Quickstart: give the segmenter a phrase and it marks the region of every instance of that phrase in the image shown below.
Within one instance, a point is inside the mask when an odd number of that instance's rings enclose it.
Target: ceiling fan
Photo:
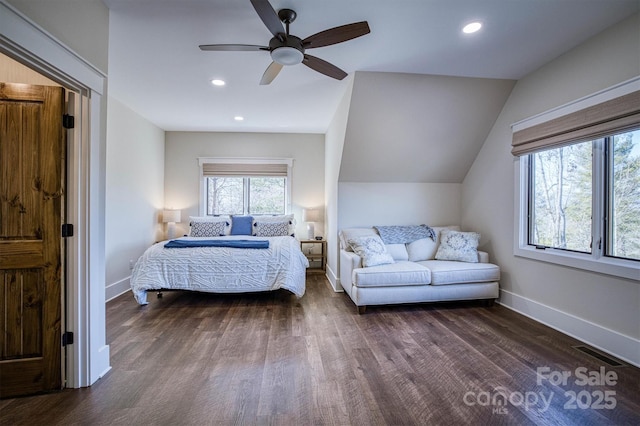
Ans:
[[[290,9],[282,9],[276,13],[268,0],[250,0],[254,8],[265,25],[273,35],[268,46],[237,44],[220,44],[200,45],[199,48],[204,51],[268,51],[273,61],[266,69],[260,82],[261,85],[266,85],[271,83],[279,73],[284,65],[295,65],[301,63],[318,72],[341,81],[348,74],[334,65],[317,57],[306,54],[306,49],[328,46],[350,40],[370,33],[370,29],[366,21],[359,22],[336,27],[320,32],[303,39],[289,33],[289,26],[297,16],[296,12]]]

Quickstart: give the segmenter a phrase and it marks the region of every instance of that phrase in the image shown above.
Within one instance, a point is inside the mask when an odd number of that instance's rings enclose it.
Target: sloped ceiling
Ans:
[[[191,131],[325,133],[347,86],[346,82],[325,77],[303,65],[286,67],[270,86],[261,86],[257,83],[272,59],[266,52],[202,52],[197,45],[212,43],[268,44],[271,35],[248,0],[102,0],[109,8],[109,94],[164,130]],[[273,0],[269,0],[274,9],[291,8],[299,14],[291,26],[291,33],[304,37],[329,28],[363,20],[370,22],[371,34],[347,42],[311,50],[309,53],[332,63],[351,74],[356,71],[388,72],[492,78],[519,79],[603,30],[639,10],[639,0]],[[462,34],[461,27],[473,19],[485,23],[482,31],[469,35]],[[11,0],[34,8],[51,0]],[[225,87],[213,87],[210,82],[213,77],[228,81]],[[244,115],[244,121],[236,122],[234,115]],[[81,5],[83,0],[66,0]]]
[[[356,72],[348,120],[339,180],[345,182],[400,182],[459,183],[463,180],[500,112],[515,83],[511,80],[392,73]]]

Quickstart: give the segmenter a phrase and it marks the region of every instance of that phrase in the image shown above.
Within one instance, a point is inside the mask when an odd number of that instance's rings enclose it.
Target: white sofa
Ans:
[[[490,263],[487,252],[477,251],[477,263],[448,260],[436,260],[442,230],[459,231],[457,226],[432,227],[436,238],[424,238],[405,244],[383,244],[386,251],[393,259],[393,263],[363,267],[363,259],[354,252],[349,242],[358,237],[371,236],[379,236],[376,227],[344,229],[340,231],[340,283],[357,307],[359,313],[364,313],[367,305],[380,305],[427,302],[471,300],[486,300],[489,306],[498,298],[500,271],[498,266]]]

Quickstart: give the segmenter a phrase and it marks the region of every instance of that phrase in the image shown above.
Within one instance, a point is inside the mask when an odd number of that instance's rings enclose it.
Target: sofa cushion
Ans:
[[[395,263],[364,268],[353,269],[353,284],[358,287],[383,287],[396,286],[419,285],[428,285],[431,280],[431,274],[429,269],[415,262],[401,261]]]
[[[443,285],[465,283],[488,282],[498,281],[500,278],[500,270],[498,266],[490,263],[471,263],[455,261],[435,260],[421,261],[417,263],[427,268],[431,271],[431,285]]]
[[[447,260],[467,262],[478,262],[478,256],[477,249],[480,238],[480,234],[476,232],[462,232],[450,230],[442,230],[440,236],[440,244],[435,256],[435,260]]]
[[[396,261],[405,261],[409,260],[407,249],[405,244],[384,244],[387,251],[392,257]]]
[[[384,244],[378,235],[374,235],[372,236],[367,236],[355,237],[348,240],[348,244],[351,246],[352,250],[362,258],[362,263],[364,267],[368,267],[385,264],[394,263],[393,257],[388,253]]]
[[[406,246],[408,253],[408,260],[415,261],[434,260],[439,244],[441,231],[446,229],[453,230],[459,230],[459,226],[448,226],[446,227],[432,227],[435,234],[435,240],[428,238],[420,239],[410,243],[406,244]]]

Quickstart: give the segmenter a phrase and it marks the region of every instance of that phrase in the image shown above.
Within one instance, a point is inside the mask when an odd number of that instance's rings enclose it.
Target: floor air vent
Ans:
[[[581,346],[573,346],[574,348],[603,362],[604,362],[610,366],[615,367],[620,367],[626,365],[606,355],[601,353],[594,350],[589,347],[580,345]]]

